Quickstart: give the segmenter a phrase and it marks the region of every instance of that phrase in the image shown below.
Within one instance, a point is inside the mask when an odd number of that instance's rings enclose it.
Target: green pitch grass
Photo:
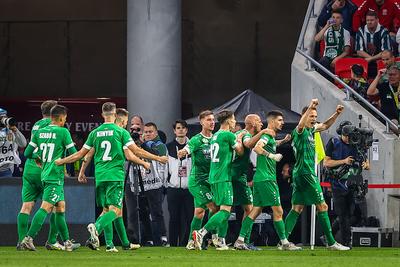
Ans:
[[[120,267],[127,266],[208,266],[206,267],[215,266],[262,266],[266,267],[275,266],[283,267],[288,266],[294,267],[303,266],[349,266],[353,267],[358,266],[373,266],[377,267],[388,266],[395,267],[400,265],[400,248],[384,248],[380,249],[372,248],[355,248],[349,252],[329,251],[324,248],[318,248],[313,251],[309,249],[294,252],[286,251],[278,251],[274,248],[265,248],[261,251],[256,252],[248,251],[217,251],[213,248],[206,251],[188,251],[183,248],[142,248],[136,251],[121,251],[117,253],[106,253],[103,246],[101,251],[92,251],[84,247],[72,252],[47,251],[41,247],[36,252],[22,251],[16,251],[14,247],[0,247],[0,267],[13,266],[23,267],[27,266],[56,267],[105,266],[109,267],[116,266]]]

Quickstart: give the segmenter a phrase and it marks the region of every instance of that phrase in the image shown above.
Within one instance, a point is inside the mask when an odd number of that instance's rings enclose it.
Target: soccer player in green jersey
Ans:
[[[104,229],[104,235],[106,246],[106,252],[118,252],[113,243],[113,225],[116,230],[121,242],[123,249],[136,249],[140,248],[140,244],[131,244],[127,236],[125,227],[122,216],[122,212],[119,212],[117,219],[113,220],[113,224],[108,224]],[[89,152],[84,158],[84,160],[78,176],[78,181],[82,183],[87,183],[87,178],[85,175],[85,171],[94,155],[95,150],[93,147]],[[125,109],[121,108],[116,108],[116,117],[115,124],[120,127],[125,129],[128,121],[129,112]],[[134,162],[145,167],[145,169],[150,169],[150,163],[138,159]],[[100,215],[101,216],[108,212],[108,207],[101,207],[104,209]],[[132,153],[131,151],[127,151],[127,153]]]
[[[17,248],[18,250],[22,249],[20,243],[26,235],[28,231],[28,226],[29,216],[37,200],[41,197],[43,189],[41,178],[41,173],[42,169],[38,166],[34,160],[28,158],[25,163],[22,180],[22,206],[17,218],[18,240]],[[50,114],[51,108],[57,104],[57,101],[51,100],[46,100],[41,105],[42,118],[33,125],[31,133],[31,138],[33,137],[36,131],[47,126],[51,123]],[[55,223],[55,213],[52,213],[50,220],[50,226],[48,238],[46,242],[46,248],[56,250],[60,250],[64,247],[57,242],[56,238],[58,232]]]
[[[35,238],[40,230],[48,214],[56,207],[55,219],[58,231],[63,241],[65,250],[68,251],[73,251],[73,245],[69,237],[69,233],[67,225],[65,221],[65,210],[64,191],[63,187],[64,183],[64,168],[56,165],[54,161],[65,154],[65,151],[72,153],[76,152],[71,136],[68,130],[63,127],[65,123],[67,115],[67,110],[64,106],[56,105],[50,110],[51,124],[43,128],[36,131],[24,153],[27,158],[31,158],[40,161],[42,166],[41,179],[43,186],[43,190],[42,203],[40,208],[35,214],[30,227],[25,238],[21,242],[22,247],[29,250],[36,250],[32,240]]]
[[[275,139],[276,133],[281,130],[284,124],[283,115],[280,111],[270,111],[267,115],[268,128],[271,133],[263,134],[253,150],[258,154],[257,158],[256,171],[253,179],[254,199],[254,206],[249,215],[244,219],[240,233],[238,238],[234,245],[235,249],[242,250],[247,250],[249,249],[245,243],[245,238],[251,230],[255,219],[260,215],[264,207],[271,206],[273,213],[273,221],[275,229],[281,241],[281,248],[285,250],[297,250],[301,249],[288,241],[285,232],[285,226],[283,220],[283,212],[280,201],[279,190],[276,180],[276,163],[282,159],[282,155],[276,153],[276,147],[290,140],[290,136],[289,135],[284,139],[277,141]]]
[[[249,215],[253,207],[253,195],[247,181],[247,173],[250,162],[250,153],[263,134],[268,133],[272,133],[270,129],[262,129],[263,124],[260,118],[257,114],[248,114],[245,119],[245,129],[235,132],[236,137],[243,132],[242,141],[244,149],[243,155],[235,155],[232,165],[232,182],[234,201],[234,205],[242,205],[244,212],[243,220],[248,215]],[[260,250],[251,244],[250,241],[251,230],[245,238],[245,242],[250,250]]]
[[[131,161],[137,162],[139,157],[155,160],[165,163],[169,160],[166,156],[161,157],[153,155],[136,146],[130,136],[128,131],[118,126],[114,123],[116,118],[116,107],[114,103],[107,102],[102,105],[102,115],[104,119],[104,123],[90,133],[88,138],[85,144],[80,151],[63,159],[59,159],[54,162],[58,165],[74,162],[82,158],[94,147],[95,176],[96,178],[96,201],[98,206],[106,208],[106,212],[96,220],[96,223],[92,223],[88,225],[88,230],[91,236],[88,245],[93,249],[98,249],[99,245],[98,235],[110,224],[122,214],[122,206],[125,172],[124,168],[125,158]],[[127,249],[135,249],[130,247]]]
[[[233,157],[235,152],[242,156],[243,152],[242,138],[243,134],[236,136],[231,132],[234,129],[236,122],[233,112],[226,110],[224,110],[217,114],[217,118],[221,125],[219,131],[214,134],[211,140],[211,159],[209,181],[213,195],[213,199],[215,203],[219,208],[218,212],[210,218],[206,224],[202,229],[193,231],[193,238],[196,248],[201,250],[202,246],[203,238],[208,232],[218,230],[218,236],[224,239],[227,233],[228,225],[228,221],[233,203],[233,193],[231,171]],[[218,249],[229,249],[226,245]]]
[[[344,108],[342,105],[338,105],[334,114],[327,120],[323,123],[317,123],[317,113],[318,99],[312,99],[311,104],[303,109],[302,116],[297,127],[292,131],[292,145],[296,160],[293,172],[293,181],[292,208],[285,220],[286,236],[288,237],[296,224],[297,220],[305,205],[310,205],[315,204],[318,212],[318,220],[325,235],[330,249],[335,250],[348,250],[351,249],[336,242],[332,234],[331,226],[327,211],[328,207],[325,202],[320,184],[315,172],[315,148],[314,133],[326,130],[331,126],[342,112]]]
[[[215,124],[214,116],[213,112],[209,110],[204,110],[199,115],[199,120],[202,127],[202,131],[191,138],[185,148],[177,152],[180,159],[190,154],[192,159],[192,166],[188,184],[188,188],[194,199],[194,205],[195,207],[193,219],[192,218],[190,233],[201,228],[204,215],[206,210],[209,209],[209,216],[217,211],[217,208],[212,200],[212,195],[210,185],[208,181],[210,169],[210,163],[211,159],[210,154],[210,144]],[[195,249],[193,240],[191,234],[186,248],[189,250]],[[216,236],[212,238],[215,240]]]

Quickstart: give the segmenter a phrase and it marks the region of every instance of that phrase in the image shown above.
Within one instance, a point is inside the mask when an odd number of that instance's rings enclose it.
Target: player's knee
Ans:
[[[31,212],[34,206],[35,202],[24,202],[22,205],[20,212],[21,213],[28,214],[28,216]]]
[[[65,201],[61,201],[57,203],[57,206],[55,206],[55,211],[58,212],[65,212]]]
[[[275,221],[279,221],[282,220],[283,216],[283,209],[280,207],[278,207],[274,209],[273,212],[273,216]]]
[[[54,205],[48,202],[44,201],[43,201],[41,205],[41,208],[45,210],[48,213],[52,212]]]
[[[203,218],[205,214],[205,210],[201,208],[196,208],[195,210],[195,214],[193,214],[197,217],[196,218],[200,219],[204,219]]]
[[[119,216],[117,215],[121,213],[121,209],[119,209],[119,208],[114,206],[110,206],[108,210],[114,212],[117,216]]]
[[[323,203],[322,203],[316,206],[318,211],[321,212],[326,211],[328,210],[328,206],[325,202]]]
[[[249,215],[251,212],[253,208],[253,205],[246,205],[243,207],[245,215]]]
[[[298,213],[301,214],[303,210],[304,206],[300,205],[296,205],[292,207],[293,210]]]

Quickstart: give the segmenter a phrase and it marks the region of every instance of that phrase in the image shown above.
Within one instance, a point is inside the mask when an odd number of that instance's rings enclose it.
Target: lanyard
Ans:
[[[398,89],[395,93],[393,87],[389,84],[390,89],[392,93],[393,98],[394,98],[397,109],[399,109],[400,108],[399,103],[399,91]]]

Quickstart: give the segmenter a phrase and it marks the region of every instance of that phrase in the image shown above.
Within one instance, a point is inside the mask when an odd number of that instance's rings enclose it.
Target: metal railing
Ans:
[[[304,46],[304,39],[307,28],[311,17],[314,13],[314,8],[315,0],[310,0],[310,1],[304,21],[297,46],[296,51],[307,59],[307,70],[311,70],[311,64],[315,66],[344,87],[346,90],[346,99],[344,100],[351,101],[351,93],[356,97],[372,111],[385,121],[386,128],[386,132],[390,134],[390,128],[395,129],[399,129],[399,127],[388,118],[379,110],[374,106],[367,100],[356,92],[355,90],[348,85],[336,75],[334,74],[323,66],[313,58],[305,52],[307,50]]]

